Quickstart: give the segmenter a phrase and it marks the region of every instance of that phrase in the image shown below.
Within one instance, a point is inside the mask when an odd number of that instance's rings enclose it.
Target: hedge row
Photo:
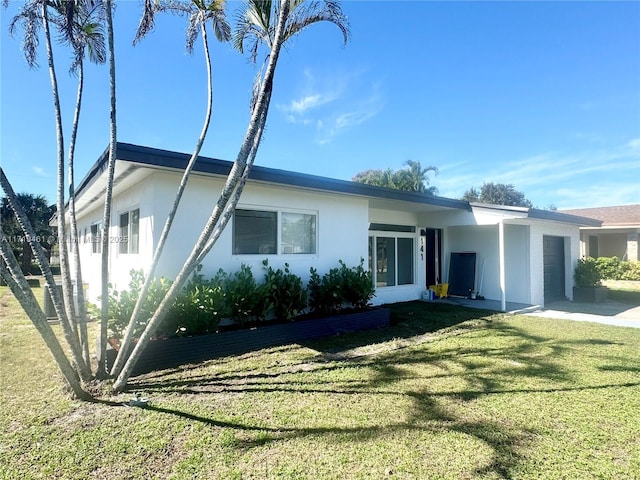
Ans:
[[[208,333],[217,331],[221,319],[229,319],[242,327],[259,322],[274,320],[286,321],[294,319],[304,313],[310,313],[319,316],[334,314],[345,308],[360,310],[368,307],[375,291],[373,286],[371,273],[364,269],[364,258],[358,266],[349,268],[344,262],[338,261],[340,266],[321,276],[311,267],[309,284],[305,287],[301,278],[291,272],[287,263],[283,269],[273,269],[265,259],[263,265],[265,272],[262,283],[257,282],[250,267],[243,263],[239,271],[229,274],[220,269],[213,278],[206,279],[201,273],[201,265],[182,291],[156,333],[160,336],[191,335]],[[128,289],[120,292],[112,290],[109,296],[110,330],[112,337],[121,338],[130,318],[144,281],[143,271],[132,270]],[[134,337],[141,333],[171,285],[171,281],[162,278],[153,280],[142,311],[141,320],[134,328]]]
[[[640,281],[640,262],[627,261],[623,261],[616,257],[600,257],[594,260],[602,280],[623,280]]]

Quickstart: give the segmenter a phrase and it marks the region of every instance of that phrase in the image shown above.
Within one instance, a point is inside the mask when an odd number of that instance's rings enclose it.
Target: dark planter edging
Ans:
[[[190,337],[178,337],[150,341],[136,364],[132,376],[154,371],[231,355],[235,355],[276,346],[328,337],[335,335],[379,328],[388,326],[390,322],[390,310],[385,308],[377,308],[371,310],[317,319],[306,320],[282,324],[260,326],[252,329],[231,331]],[[107,355],[109,369],[115,358],[115,351],[111,349]]]
[[[605,301],[607,297],[607,287],[573,287],[573,301],[576,302],[597,303],[601,303]]]

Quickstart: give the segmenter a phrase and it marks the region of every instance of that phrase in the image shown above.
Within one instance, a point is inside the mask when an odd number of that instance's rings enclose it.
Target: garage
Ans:
[[[545,304],[565,299],[565,262],[564,237],[554,236],[543,236],[543,243],[544,284],[544,298]]]

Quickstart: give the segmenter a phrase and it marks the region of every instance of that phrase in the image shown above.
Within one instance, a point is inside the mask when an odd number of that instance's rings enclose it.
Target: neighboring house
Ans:
[[[600,227],[584,226],[580,227],[580,254],[584,257],[589,256],[594,258],[603,257],[617,257],[622,260],[640,261],[640,204],[568,210],[562,210],[561,213],[587,217],[599,220],[603,223]]]
[[[375,304],[419,299],[428,286],[437,283],[450,283],[450,294],[465,295],[470,287],[486,298],[500,301],[504,310],[507,301],[538,305],[572,296],[573,269],[579,257],[579,226],[600,226],[600,221],[542,210],[478,204],[424,194],[394,190],[351,182],[254,166],[234,217],[204,262],[202,274],[210,276],[220,268],[233,273],[244,263],[251,266],[257,279],[262,279],[262,262],[266,257],[275,269],[289,263],[292,271],[307,281],[312,266],[322,275],[342,260],[349,266],[356,266],[362,257],[373,273],[376,290]],[[183,170],[190,155],[120,143],[117,150],[110,236],[110,281],[116,289],[127,289],[130,269],[148,269]],[[186,259],[214,204],[231,166],[230,162],[200,157],[187,187],[157,272],[158,276],[173,277]],[[105,187],[107,156],[105,152],[78,186],[76,204],[80,235],[83,274],[88,286],[88,298],[95,300],[100,291],[100,231]]]

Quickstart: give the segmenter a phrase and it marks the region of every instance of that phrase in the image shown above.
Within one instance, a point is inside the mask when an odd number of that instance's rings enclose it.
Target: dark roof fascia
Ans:
[[[529,211],[529,218],[575,224],[580,226],[599,227],[602,225],[602,221],[595,219],[547,210],[543,210],[532,208]]]
[[[98,159],[92,166],[89,171],[76,187],[75,192],[76,198],[80,195],[84,189],[88,188],[97,178],[100,174],[106,168],[106,164],[108,160],[109,156],[109,147],[107,147]]]
[[[413,192],[409,192],[373,186],[350,181],[340,180],[259,166],[253,166],[249,178],[253,180],[318,190],[417,203],[471,211],[469,202]],[[118,143],[118,159],[144,165],[184,170],[190,158],[189,154],[175,152],[125,143]],[[200,156],[194,167],[194,171],[204,173],[216,175],[228,175],[232,166],[232,162],[213,158]]]

